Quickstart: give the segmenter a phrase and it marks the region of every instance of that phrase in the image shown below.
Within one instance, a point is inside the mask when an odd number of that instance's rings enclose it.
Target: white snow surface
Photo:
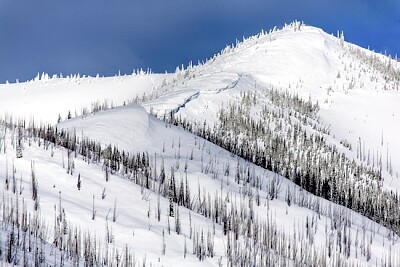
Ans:
[[[297,93],[305,99],[311,98],[319,103],[321,109],[319,114],[323,123],[330,126],[332,142],[338,143],[345,138],[353,145],[353,151],[347,151],[348,156],[355,158],[357,144],[360,140],[368,152],[381,154],[384,163],[388,154],[393,166],[394,175],[384,171],[385,188],[400,190],[400,143],[397,135],[400,131],[400,93],[391,82],[385,83],[383,75],[356,57],[349,49],[357,47],[349,43],[340,44],[340,40],[315,27],[305,26],[299,31],[295,31],[290,27],[264,35],[250,38],[234,47],[227,47],[222,54],[201,65],[173,74],[140,75],[104,78],[68,78],[46,79],[16,84],[0,85],[0,114],[11,114],[15,117],[44,122],[55,123],[59,113],[64,119],[68,112],[80,115],[82,108],[89,108],[93,102],[107,100],[118,107],[65,121],[57,126],[100,141],[105,146],[111,143],[128,152],[148,151],[153,161],[156,154],[158,163],[164,158],[166,170],[177,165],[175,157],[179,152],[182,158],[178,161],[180,165],[175,174],[178,179],[184,176],[183,166],[189,154],[194,150],[194,160],[189,162],[188,177],[193,193],[199,188],[211,194],[230,191],[238,196],[240,190],[233,177],[237,159],[224,150],[176,127],[171,127],[150,115],[150,111],[161,117],[166,111],[175,110],[183,117],[200,122],[206,120],[211,126],[216,120],[216,112],[224,105],[237,98],[241,91],[252,90],[268,86]],[[161,199],[162,211],[161,223],[153,218],[158,195],[146,191],[118,175],[113,175],[107,183],[100,166],[85,163],[79,156],[75,161],[76,169],[72,177],[61,167],[65,151],[56,148],[52,158],[49,151],[34,144],[30,147],[25,143],[24,158],[14,160],[18,177],[23,176],[24,190],[23,195],[32,208],[29,189],[31,160],[35,161],[39,186],[40,203],[43,218],[51,225],[54,217],[54,205],[58,204],[60,191],[69,222],[95,234],[100,240],[104,239],[106,217],[117,198],[118,218],[116,223],[110,222],[117,247],[122,249],[126,243],[134,252],[140,262],[145,256],[148,262],[166,266],[217,266],[220,256],[226,263],[224,238],[218,225],[215,238],[216,256],[200,262],[192,255],[191,240],[188,239],[188,255],[184,261],[182,253],[185,237],[189,235],[189,210],[181,208],[183,234],[166,234],[166,255],[161,255],[162,230],[165,226],[168,199]],[[304,225],[307,218],[311,218],[316,213],[305,208],[294,206],[287,207],[283,189],[278,198],[269,203],[270,213],[274,215],[278,228],[290,231],[296,224]],[[371,263],[380,263],[390,252],[382,243],[389,230],[352,211],[348,211],[351,215],[354,224],[351,230],[354,235],[362,227],[367,226],[367,237],[372,230],[376,231],[371,247],[372,255]],[[205,162],[217,160],[222,173],[222,163],[231,163],[230,185],[221,186],[227,178],[215,179],[201,172],[201,156]],[[7,137],[8,148],[6,154],[0,154],[0,177],[4,177],[7,159],[9,167],[15,154],[9,137]],[[323,226],[331,222],[323,215],[315,237],[316,247],[325,247],[326,238]],[[191,211],[192,218],[198,229],[212,229],[213,222]],[[143,93],[156,96],[141,105],[120,106],[138,96],[142,97]],[[273,178],[274,174],[250,164],[266,182]],[[282,178],[282,188],[291,187],[301,195],[301,190],[292,183]],[[94,194],[97,213],[95,221],[91,220],[92,198]],[[261,206],[255,208],[261,218],[266,212],[264,199]],[[78,172],[82,178],[82,189],[78,192],[76,185]],[[400,243],[394,243],[391,248],[393,255],[400,250]],[[365,258],[361,257],[353,261],[366,265]],[[100,196],[105,187],[107,196],[103,201]],[[388,58],[378,55],[382,61],[389,62]],[[147,213],[149,205],[152,213],[148,219]],[[324,205],[331,205],[327,200],[321,200]],[[393,61],[395,68],[399,69],[399,64]],[[375,53],[364,50],[369,56]],[[265,199],[267,192],[261,192]]]
[[[86,77],[74,76],[63,78],[49,78],[48,75],[43,74],[41,78],[37,78],[29,82],[0,85],[0,115],[11,114],[16,118],[22,118],[28,121],[33,119],[37,122],[49,123],[53,124],[57,122],[59,114],[62,119],[66,119],[69,111],[72,116],[80,115],[85,107],[90,110],[93,103],[97,102],[102,105],[105,101],[110,105],[119,106],[125,102],[132,101],[137,97],[141,99],[144,95],[150,96],[156,88],[162,84],[163,80],[171,76],[167,74],[146,74],[142,73],[122,76],[108,77]]]

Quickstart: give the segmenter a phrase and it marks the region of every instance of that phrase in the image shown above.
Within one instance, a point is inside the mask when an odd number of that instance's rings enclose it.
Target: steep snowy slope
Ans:
[[[331,135],[339,142],[345,140],[351,144],[353,150],[345,152],[351,157],[356,158],[357,150],[362,150],[365,165],[369,153],[370,163],[374,154],[375,159],[380,158],[384,164],[382,169],[386,187],[395,190],[400,188],[400,145],[397,134],[400,130],[399,116],[400,112],[400,64],[394,60],[361,48],[330,35],[317,28],[293,24],[281,30],[252,37],[234,46],[229,46],[216,56],[202,65],[189,68],[181,72],[181,79],[169,86],[173,92],[153,101],[148,102],[144,105],[160,116],[170,110],[178,111],[176,115],[203,123],[205,119],[211,127],[216,120],[216,114],[222,105],[239,98],[239,92],[263,91],[266,87],[294,93],[306,100],[310,98],[314,103],[318,102],[320,109],[319,114],[322,124],[329,126]],[[251,81],[242,77],[251,77]]]

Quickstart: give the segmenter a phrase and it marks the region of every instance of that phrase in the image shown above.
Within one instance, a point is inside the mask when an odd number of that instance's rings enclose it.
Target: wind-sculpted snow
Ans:
[[[156,129],[163,127],[165,126],[148,114],[141,106],[135,105],[129,105],[108,110],[107,112],[101,111],[95,114],[90,114],[65,121],[58,126],[61,128],[66,128],[76,132],[77,136],[86,136],[92,139],[101,141],[104,145],[113,144],[117,144],[114,140],[118,140],[118,146],[127,151],[141,151],[152,146],[161,146]],[[174,132],[169,135],[174,137]]]

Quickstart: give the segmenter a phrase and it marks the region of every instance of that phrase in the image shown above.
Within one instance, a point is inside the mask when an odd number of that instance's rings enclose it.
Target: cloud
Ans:
[[[303,20],[309,24],[321,27],[330,33],[343,28],[347,39],[364,46],[371,45],[377,52],[391,46],[391,52],[397,52],[399,39],[398,15],[399,7],[398,1],[390,0],[386,2],[353,0],[326,1],[308,0],[303,1],[229,0],[171,0],[167,1],[155,0],[142,1],[134,0],[109,1],[103,0],[76,0],[62,1],[44,0],[40,1],[0,0],[0,81],[32,78],[37,72],[60,73],[67,74],[71,73],[112,75],[120,71],[130,73],[134,68],[149,67],[159,72],[172,71],[178,65],[207,58],[221,50],[225,45],[245,36],[256,34],[260,30],[282,25],[295,19]]]

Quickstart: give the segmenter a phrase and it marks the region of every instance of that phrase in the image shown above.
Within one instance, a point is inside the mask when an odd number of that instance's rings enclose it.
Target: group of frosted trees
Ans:
[[[212,128],[205,123],[193,123],[172,114],[165,120],[182,127],[212,142],[245,159],[271,171],[281,174],[311,193],[354,210],[391,229],[400,235],[400,221],[399,200],[397,194],[381,190],[381,180],[382,162],[375,158],[375,167],[360,164],[349,158],[335,146],[327,143],[324,135],[330,131],[319,125],[317,116],[318,104],[303,100],[286,92],[280,92],[273,89],[268,89],[263,93],[264,98],[257,92],[244,93],[239,101],[230,103],[225,107],[221,108],[218,114],[218,122]],[[258,104],[263,107],[258,117],[254,117],[250,111]],[[266,103],[257,103],[261,99],[265,99]]]
[[[156,220],[161,221],[163,213],[167,215],[166,233],[171,234],[171,227],[178,236],[185,227],[189,227],[189,238],[192,242],[192,253],[200,260],[215,256],[214,239],[215,229],[203,229],[196,227],[189,216],[189,226],[182,225],[179,207],[186,208],[207,218],[220,227],[226,243],[224,251],[229,266],[288,266],[292,264],[327,265],[327,260],[346,267],[350,255],[369,260],[371,256],[369,231],[353,234],[350,230],[352,222],[342,208],[323,204],[306,191],[300,192],[293,188],[281,188],[281,178],[260,176],[247,162],[239,159],[232,166],[201,158],[201,171],[214,179],[221,179],[221,184],[238,183],[241,187],[239,199],[231,192],[221,193],[211,192],[204,188],[191,188],[186,177],[177,179],[175,173],[178,169],[186,173],[194,157],[207,153],[212,160],[211,152],[200,138],[195,138],[195,147],[186,158],[180,156],[180,142],[172,142],[172,147],[178,151],[175,155],[176,163],[166,167],[162,155],[155,155],[151,160],[148,152],[128,153],[110,145],[102,148],[99,142],[84,138],[78,138],[75,134],[49,126],[30,126],[26,128],[21,123],[22,143],[35,143],[47,150],[62,148],[71,160],[79,156],[89,164],[101,164],[106,178],[112,173],[125,177],[145,190],[149,190],[170,201],[167,210],[162,210],[158,201],[155,216]],[[359,168],[334,149],[327,147],[321,135],[311,135],[303,130],[300,124],[289,130],[286,119],[288,113],[283,110],[272,112],[266,107],[262,114],[262,123],[250,119],[247,112],[233,103],[224,112],[220,112],[220,127],[214,127],[215,134],[208,128],[198,128],[198,134],[257,164],[284,175],[312,193],[358,210],[378,205],[384,195],[375,184],[374,180],[379,180],[379,173]],[[110,264],[118,261],[125,266],[122,259],[133,259],[132,254],[115,251],[105,255],[98,255],[93,246],[93,237],[68,226],[65,222],[66,215],[63,211],[60,195],[60,203],[55,216],[54,245],[72,259],[84,261],[87,266],[103,263]],[[286,190],[285,199],[288,206],[298,205],[314,211],[315,215],[307,219],[304,226],[295,228],[291,234],[278,227],[269,208],[269,202],[274,200],[282,190]],[[289,95],[276,92],[266,92],[271,101],[292,109],[290,115],[317,130],[318,126],[314,116],[318,106]],[[315,247],[314,238],[318,225],[326,229],[327,250],[319,250]],[[375,221],[392,219],[391,209],[372,210]],[[249,107],[257,102],[255,95],[242,94],[243,107]],[[262,136],[264,143],[274,148],[271,152],[255,146],[256,136]],[[244,129],[244,140],[230,140],[230,131]],[[369,192],[362,186],[353,194],[355,182],[371,179]],[[267,219],[260,218],[254,207],[266,206]],[[332,175],[319,176],[332,172],[339,175],[347,175],[351,181],[343,182]],[[192,130],[188,123],[171,117],[171,122]],[[327,216],[331,220],[329,224],[321,225],[318,216]],[[275,118],[282,123],[273,123],[280,131],[267,127]],[[362,201],[372,200],[367,194],[372,194],[375,205],[365,205]],[[80,187],[86,186],[81,181],[80,175],[69,171],[70,175],[76,175]],[[161,251],[165,254],[169,251],[164,240]],[[185,258],[189,247],[186,242],[182,252]],[[318,151],[325,156],[325,160],[317,157]],[[185,168],[180,167],[179,160],[185,161]],[[395,221],[389,228],[397,230]],[[11,131],[19,132],[17,125]],[[288,139],[278,133],[287,133]],[[32,165],[32,182],[35,176]],[[396,202],[385,202],[391,204],[395,208]],[[393,201],[390,196],[383,200]],[[106,243],[113,242],[111,236]],[[95,201],[92,209],[95,213]],[[224,139],[218,138],[219,133]]]
[[[366,66],[370,67],[370,81],[378,81],[378,77],[382,77],[384,82],[383,89],[388,90],[394,90],[398,91],[400,87],[400,73],[399,62],[397,56],[393,59],[391,56],[385,57],[381,55],[373,53],[352,45],[348,45],[347,50]]]
[[[121,251],[103,244],[94,236],[76,226],[71,226],[67,222],[66,214],[63,207],[60,193],[60,201],[55,210],[54,226],[52,232],[41,217],[39,187],[34,162],[31,163],[30,181],[29,188],[24,188],[21,175],[20,180],[15,177],[17,172],[13,158],[11,170],[7,159],[5,166],[5,177],[1,177],[5,192],[0,203],[0,232],[7,232],[7,237],[0,242],[0,262],[24,266],[48,266],[50,262],[61,266],[65,264],[76,266],[82,265],[87,266],[109,265],[118,266],[134,266],[135,262],[139,262],[132,251],[127,248]],[[34,143],[40,147],[49,151],[52,157],[53,150],[63,146],[67,153],[69,161],[73,162],[73,158],[77,156],[77,139],[66,132],[60,132],[50,127],[36,127],[32,121],[27,128],[24,121],[14,124],[8,120],[0,123],[5,126],[0,149],[2,153],[6,153],[10,148],[17,152],[15,158],[22,158],[24,147],[30,146]],[[23,190],[30,190],[32,199],[23,199]],[[7,147],[6,136],[11,136],[11,147]],[[90,142],[94,148],[98,150],[98,143]],[[95,164],[97,159],[93,158],[91,162]],[[53,238],[49,236],[50,231],[54,234]],[[81,177],[78,173],[78,184]],[[28,205],[32,205],[32,209],[28,209]],[[67,169],[72,164],[68,163]],[[68,173],[73,174],[69,169]]]

